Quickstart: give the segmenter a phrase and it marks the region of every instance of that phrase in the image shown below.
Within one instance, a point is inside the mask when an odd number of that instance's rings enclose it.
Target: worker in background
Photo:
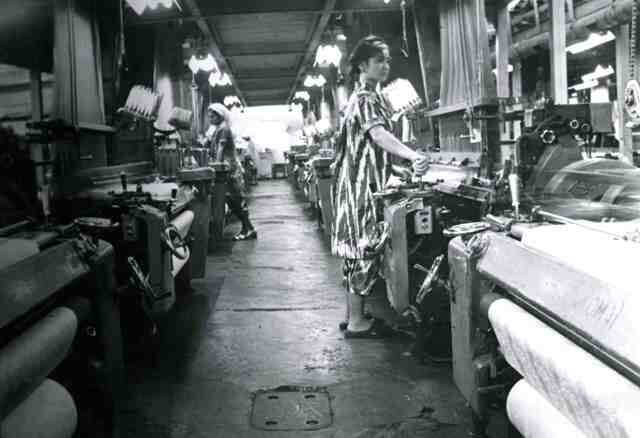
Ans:
[[[346,107],[344,119],[336,145],[336,159],[334,163],[334,173],[336,177],[334,188],[335,221],[332,233],[332,253],[345,259],[343,268],[347,295],[346,319],[340,326],[347,338],[375,338],[389,335],[392,331],[382,320],[365,315],[365,299],[370,294],[379,274],[381,263],[381,250],[388,233],[381,224],[382,216],[373,197],[374,192],[382,191],[391,172],[390,154],[411,161],[416,175],[423,175],[428,167],[428,158],[406,146],[391,133],[390,111],[379,93],[379,83],[387,79],[390,69],[389,46],[378,36],[368,36],[358,42],[349,58],[350,77],[355,87]]]
[[[211,125],[206,134],[206,143],[210,150],[210,157],[215,161],[227,163],[230,167],[227,197],[226,201],[229,208],[241,221],[242,229],[233,239],[238,240],[257,239],[257,233],[250,220],[245,191],[243,169],[236,152],[236,148],[230,125],[230,113],[222,103],[214,103],[208,106],[209,121]]]

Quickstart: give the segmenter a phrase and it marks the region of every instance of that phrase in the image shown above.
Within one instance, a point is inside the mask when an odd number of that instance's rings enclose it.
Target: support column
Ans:
[[[519,103],[522,96],[522,64],[520,60],[518,60],[513,63],[514,67],[512,75],[512,95]],[[521,136],[522,132],[522,122],[518,120],[514,122],[513,127],[513,138],[517,139]]]
[[[622,25],[615,30],[616,40],[616,73],[617,95],[617,109],[618,115],[615,128],[616,136],[619,141],[619,152],[623,160],[629,163],[633,163],[633,139],[631,129],[625,126],[628,119],[625,109],[624,98],[624,93],[626,85],[629,79],[629,45],[630,41],[629,34],[629,25]]]
[[[413,9],[414,25],[422,79],[424,91],[424,99],[426,107],[430,109],[439,98],[440,94],[440,86],[441,62],[439,2],[434,2],[423,0],[414,2]],[[429,138],[429,143],[436,144],[438,140],[434,137],[433,120],[428,118]]]
[[[497,14],[496,60],[497,86],[497,94],[498,98],[508,98],[511,94],[510,89],[509,72],[508,68],[509,64],[509,54],[511,42],[511,27],[509,11],[506,2],[502,2],[499,6]],[[513,154],[513,149],[511,139],[511,130],[512,122],[501,122],[500,127],[501,157],[503,161]]]
[[[31,111],[31,119],[35,122],[43,120],[43,105],[42,86],[41,71],[30,70]],[[31,158],[35,163],[39,163],[43,161],[43,149],[44,145],[38,144],[34,144],[30,146],[30,152]],[[38,188],[45,184],[44,177],[44,168],[41,166],[37,166],[35,170],[36,174],[36,184]]]
[[[496,51],[497,88],[497,96],[500,98],[506,98],[510,96],[509,77],[508,64],[509,66],[509,50],[511,43],[511,26],[509,12],[506,4],[502,4],[498,11],[497,28]]]
[[[552,96],[556,104],[568,104],[568,90],[566,46],[566,23],[565,0],[551,0],[551,50],[550,54],[551,64],[551,72]]]

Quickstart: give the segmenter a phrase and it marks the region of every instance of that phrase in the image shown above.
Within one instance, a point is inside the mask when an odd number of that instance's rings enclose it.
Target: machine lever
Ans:
[[[142,270],[135,259],[130,256],[127,260],[130,268],[133,274],[133,278],[136,285],[143,293],[145,299],[152,303],[158,301],[167,297],[172,295],[168,292],[161,294],[157,294],[153,288],[148,281],[148,276],[145,276]]]
[[[431,266],[429,270],[427,271],[422,266],[415,264],[414,268],[427,272],[427,276],[425,278],[422,284],[416,297],[416,303],[420,305],[428,293],[432,291],[432,285],[436,277],[445,256],[441,253],[434,261]]]

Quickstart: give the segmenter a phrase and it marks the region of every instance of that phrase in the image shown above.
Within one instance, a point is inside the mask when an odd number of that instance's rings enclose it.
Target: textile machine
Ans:
[[[0,434],[4,437],[34,436],[71,437],[79,426],[78,410],[97,409],[114,437],[118,434],[119,416],[118,411],[122,398],[124,370],[119,308],[115,299],[117,288],[113,273],[115,260],[113,247],[105,241],[92,239],[78,232],[76,226],[52,227],[46,230],[35,228],[25,221],[0,230],[0,280],[2,287],[0,295]]]
[[[592,135],[611,132],[610,104],[553,106],[530,113],[501,111],[499,116],[486,115],[473,122],[487,125],[480,129],[479,145],[454,152],[433,152],[429,172],[419,180],[407,181],[376,195],[384,204],[384,220],[391,226],[391,238],[385,254],[385,275],[389,301],[397,312],[409,317],[416,326],[418,352],[424,352],[433,359],[446,359],[451,353],[449,333],[450,316],[448,298],[451,294],[447,256],[447,246],[451,239],[488,229],[489,225],[483,219],[488,214],[518,217],[519,213],[540,204],[550,212],[562,213],[572,208],[567,196],[560,196],[561,192],[579,191],[581,185],[575,183],[575,175],[582,174],[596,164],[605,168],[629,170],[625,164],[615,160],[583,160],[583,151]],[[525,121],[524,134],[505,148],[491,134],[491,124],[514,119]],[[613,186],[604,198],[609,200],[617,194]],[[446,114],[444,125],[453,123],[451,116]],[[450,137],[446,129],[440,132],[442,138]],[[581,208],[590,201],[581,199]],[[463,125],[465,116],[458,114]],[[595,194],[592,201],[600,200]]]
[[[210,168],[181,169],[178,173],[178,183],[159,181],[148,177],[154,173],[149,163],[136,163],[127,165],[92,169],[74,174],[76,178],[89,180],[90,184],[82,186],[66,197],[66,210],[70,220],[77,224],[84,233],[104,239],[112,243],[116,249],[118,282],[125,286],[131,277],[141,296],[144,309],[151,315],[168,311],[175,300],[175,280],[180,273],[187,283],[193,275],[199,277],[203,276],[207,251],[210,186],[215,172]]]
[[[454,380],[474,411],[476,436],[492,435],[491,421],[504,407],[512,426],[526,437],[629,437],[638,435],[635,399],[639,397],[638,356],[632,342],[637,326],[631,317],[636,307],[631,262],[639,254],[638,233],[640,174],[636,168],[619,160],[584,158],[575,138],[611,130],[608,108],[583,105],[558,107],[555,113],[524,134],[518,141],[513,171],[525,181],[515,188],[511,177],[509,196],[512,209],[504,201],[480,222],[451,228],[451,233],[460,235],[449,243],[448,254]]]
[[[577,219],[537,208],[527,220],[515,221],[511,218],[489,216],[487,220],[493,230],[456,238],[449,244],[448,257],[450,269],[452,341],[454,380],[475,413],[476,434],[483,437],[498,405],[504,407],[512,424],[526,437],[629,437],[638,435],[636,400],[640,397],[639,356],[633,340],[637,335],[635,281],[631,264],[640,253],[637,237],[638,209],[614,204],[595,206],[588,202],[576,210]],[[617,186],[621,178],[611,178],[609,187]],[[590,220],[582,219],[585,209],[591,209]],[[625,190],[637,192],[638,182],[634,183]],[[594,221],[597,213],[604,214],[599,221]],[[610,217],[623,218],[611,223]]]

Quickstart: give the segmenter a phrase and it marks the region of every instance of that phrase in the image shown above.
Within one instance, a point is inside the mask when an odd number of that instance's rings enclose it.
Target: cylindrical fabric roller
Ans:
[[[584,433],[585,437],[612,438],[625,438],[640,437],[640,388],[570,341],[507,299],[499,299],[489,307],[488,315],[506,360],[518,371],[535,390]]]
[[[28,394],[36,388],[67,355],[69,351],[77,329],[77,317],[71,309],[62,307],[55,309],[13,340],[0,350],[0,419],[6,415]]]
[[[185,247],[184,249],[186,252],[186,256],[184,259],[180,259],[175,256],[172,256],[172,267],[173,265],[172,272],[172,276],[175,278],[183,267],[188,261],[190,257],[189,247]]]
[[[5,438],[34,438],[38,437],[57,438],[71,438],[77,426],[78,417],[76,407],[72,398],[65,388],[50,379],[47,379],[38,387],[19,405],[0,422],[0,437]]]
[[[170,222],[177,228],[180,235],[184,238],[186,237],[189,231],[194,219],[194,214],[192,210],[188,210],[183,212]]]
[[[79,325],[80,325],[88,321],[91,313],[91,302],[86,298],[78,296],[73,296],[68,299],[63,303],[63,307],[68,308],[73,311],[76,316]]]
[[[507,413],[511,422],[525,438],[586,438],[586,436],[523,379],[518,382],[510,391],[507,400]]]

